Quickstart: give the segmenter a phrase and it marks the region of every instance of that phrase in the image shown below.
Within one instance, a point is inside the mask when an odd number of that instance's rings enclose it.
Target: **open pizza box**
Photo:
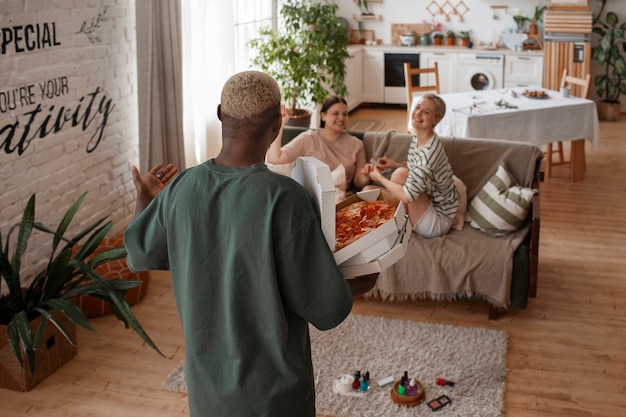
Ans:
[[[291,176],[308,190],[320,214],[322,230],[329,246],[333,251],[335,246],[335,212],[348,205],[363,200],[367,201],[384,200],[392,202],[397,205],[394,217],[349,245],[334,253],[334,258],[346,278],[379,272],[396,262],[404,256],[411,232],[410,224],[405,213],[404,205],[400,203],[384,190],[375,190],[359,192],[335,206],[335,189],[329,167],[325,164],[313,157],[298,157]]]

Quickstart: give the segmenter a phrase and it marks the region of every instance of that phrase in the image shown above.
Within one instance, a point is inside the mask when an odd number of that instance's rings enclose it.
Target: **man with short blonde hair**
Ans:
[[[189,408],[191,417],[220,416],[315,417],[315,397],[308,322],[323,330],[333,328],[342,322],[351,310],[353,298],[374,286],[376,276],[358,281],[361,289],[353,291],[343,278],[321,231],[319,219],[306,190],[291,178],[269,171],[264,163],[265,155],[281,126],[280,95],[277,84],[269,75],[253,70],[234,75],[226,82],[217,111],[222,124],[223,147],[218,156],[173,178],[169,166],[142,176],[133,170],[138,194],[138,214],[125,233],[128,264],[133,271],[171,269],[177,307],[184,335]],[[161,187],[163,177],[170,184]]]

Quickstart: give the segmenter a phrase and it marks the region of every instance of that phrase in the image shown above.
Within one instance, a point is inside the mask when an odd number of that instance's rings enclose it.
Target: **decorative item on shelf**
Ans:
[[[7,285],[0,300],[0,387],[26,391],[42,380],[76,354],[74,324],[93,330],[84,312],[71,301],[74,296],[87,295],[105,300],[125,327],[131,327],[150,347],[162,354],[140,325],[125,298],[126,291],[141,284],[140,280],[105,280],[96,270],[99,266],[126,257],[126,251],[123,246],[109,249],[92,256],[112,227],[112,222],[100,219],[74,236],[66,237],[66,231],[85,197],[85,192],[72,204],[55,230],[35,221],[35,194],[30,197],[23,212],[21,221],[10,228],[0,250],[0,277]],[[36,274],[27,288],[22,287],[21,266],[33,229],[53,236],[51,252],[46,267]],[[85,237],[86,240],[76,252],[72,251]],[[15,249],[10,247],[10,242],[15,242]]]
[[[446,38],[448,47],[449,46],[454,46],[456,41],[456,35],[454,31],[450,30],[449,29],[446,33]]]
[[[353,20],[358,21],[377,21],[382,20],[382,15],[376,15],[369,9],[369,4],[374,3],[382,3],[382,0],[353,0],[358,6],[361,12],[361,15],[353,15]]]
[[[433,34],[433,41],[434,45],[439,46],[443,44],[443,39],[444,37],[443,33],[439,32]]]
[[[500,18],[498,11],[504,10],[505,14],[508,7],[509,6],[503,5],[493,5],[491,6],[492,12],[492,19],[495,20],[499,20]]]
[[[533,16],[530,23],[530,29],[529,33],[532,34],[537,34],[538,32],[537,26],[541,23],[543,22],[545,10],[546,10],[547,6],[543,5],[544,6],[538,5],[535,8]]]
[[[528,36],[528,41],[524,42],[524,49],[529,50],[542,49],[543,47],[538,30],[538,26],[543,20],[544,13],[547,7],[547,6],[536,5],[534,12],[533,17],[530,21]]]
[[[332,92],[337,95],[344,96],[348,93],[345,81],[345,62],[350,56],[347,49],[348,39],[345,30],[345,26],[337,15],[338,6],[333,3],[308,0],[286,0],[282,5],[279,13],[282,24],[277,32],[269,26],[262,27],[259,31],[259,36],[250,42],[251,48],[257,53],[252,62],[253,66],[262,70],[273,76],[280,86],[282,95],[291,118],[302,113],[307,113],[309,126],[311,113],[308,108],[323,101]]]
[[[525,33],[527,32],[526,28],[526,24],[530,22],[530,18],[522,11],[518,8],[516,8],[512,10],[512,17],[516,25],[516,29],[517,33]]]
[[[600,36],[597,45],[592,48],[592,59],[599,62],[604,72],[594,77],[594,83],[599,98],[598,115],[600,120],[607,121],[618,121],[620,114],[620,94],[626,94],[626,61],[623,54],[626,53],[626,46],[624,32],[626,28],[626,23],[619,25],[619,18],[615,12],[607,12],[603,20],[600,15],[595,21],[593,32]]]
[[[370,1],[368,0],[354,0],[361,12],[361,15],[372,15],[374,14],[370,11],[369,6]]]
[[[358,21],[357,23],[359,38],[359,42],[357,43],[364,44],[365,42],[365,41],[363,25],[362,21]]]

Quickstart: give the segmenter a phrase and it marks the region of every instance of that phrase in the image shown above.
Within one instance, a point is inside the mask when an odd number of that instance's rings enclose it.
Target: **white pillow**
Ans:
[[[496,172],[472,200],[469,205],[467,213],[467,219],[471,226],[495,237],[501,236],[515,231],[522,225],[528,213],[533,196],[538,190],[516,185],[514,179],[508,170],[505,163],[501,163]]]

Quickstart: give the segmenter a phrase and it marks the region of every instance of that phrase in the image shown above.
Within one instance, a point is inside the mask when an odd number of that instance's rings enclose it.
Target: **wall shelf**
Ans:
[[[353,15],[353,20],[358,21],[381,21],[382,19],[382,15]]]

